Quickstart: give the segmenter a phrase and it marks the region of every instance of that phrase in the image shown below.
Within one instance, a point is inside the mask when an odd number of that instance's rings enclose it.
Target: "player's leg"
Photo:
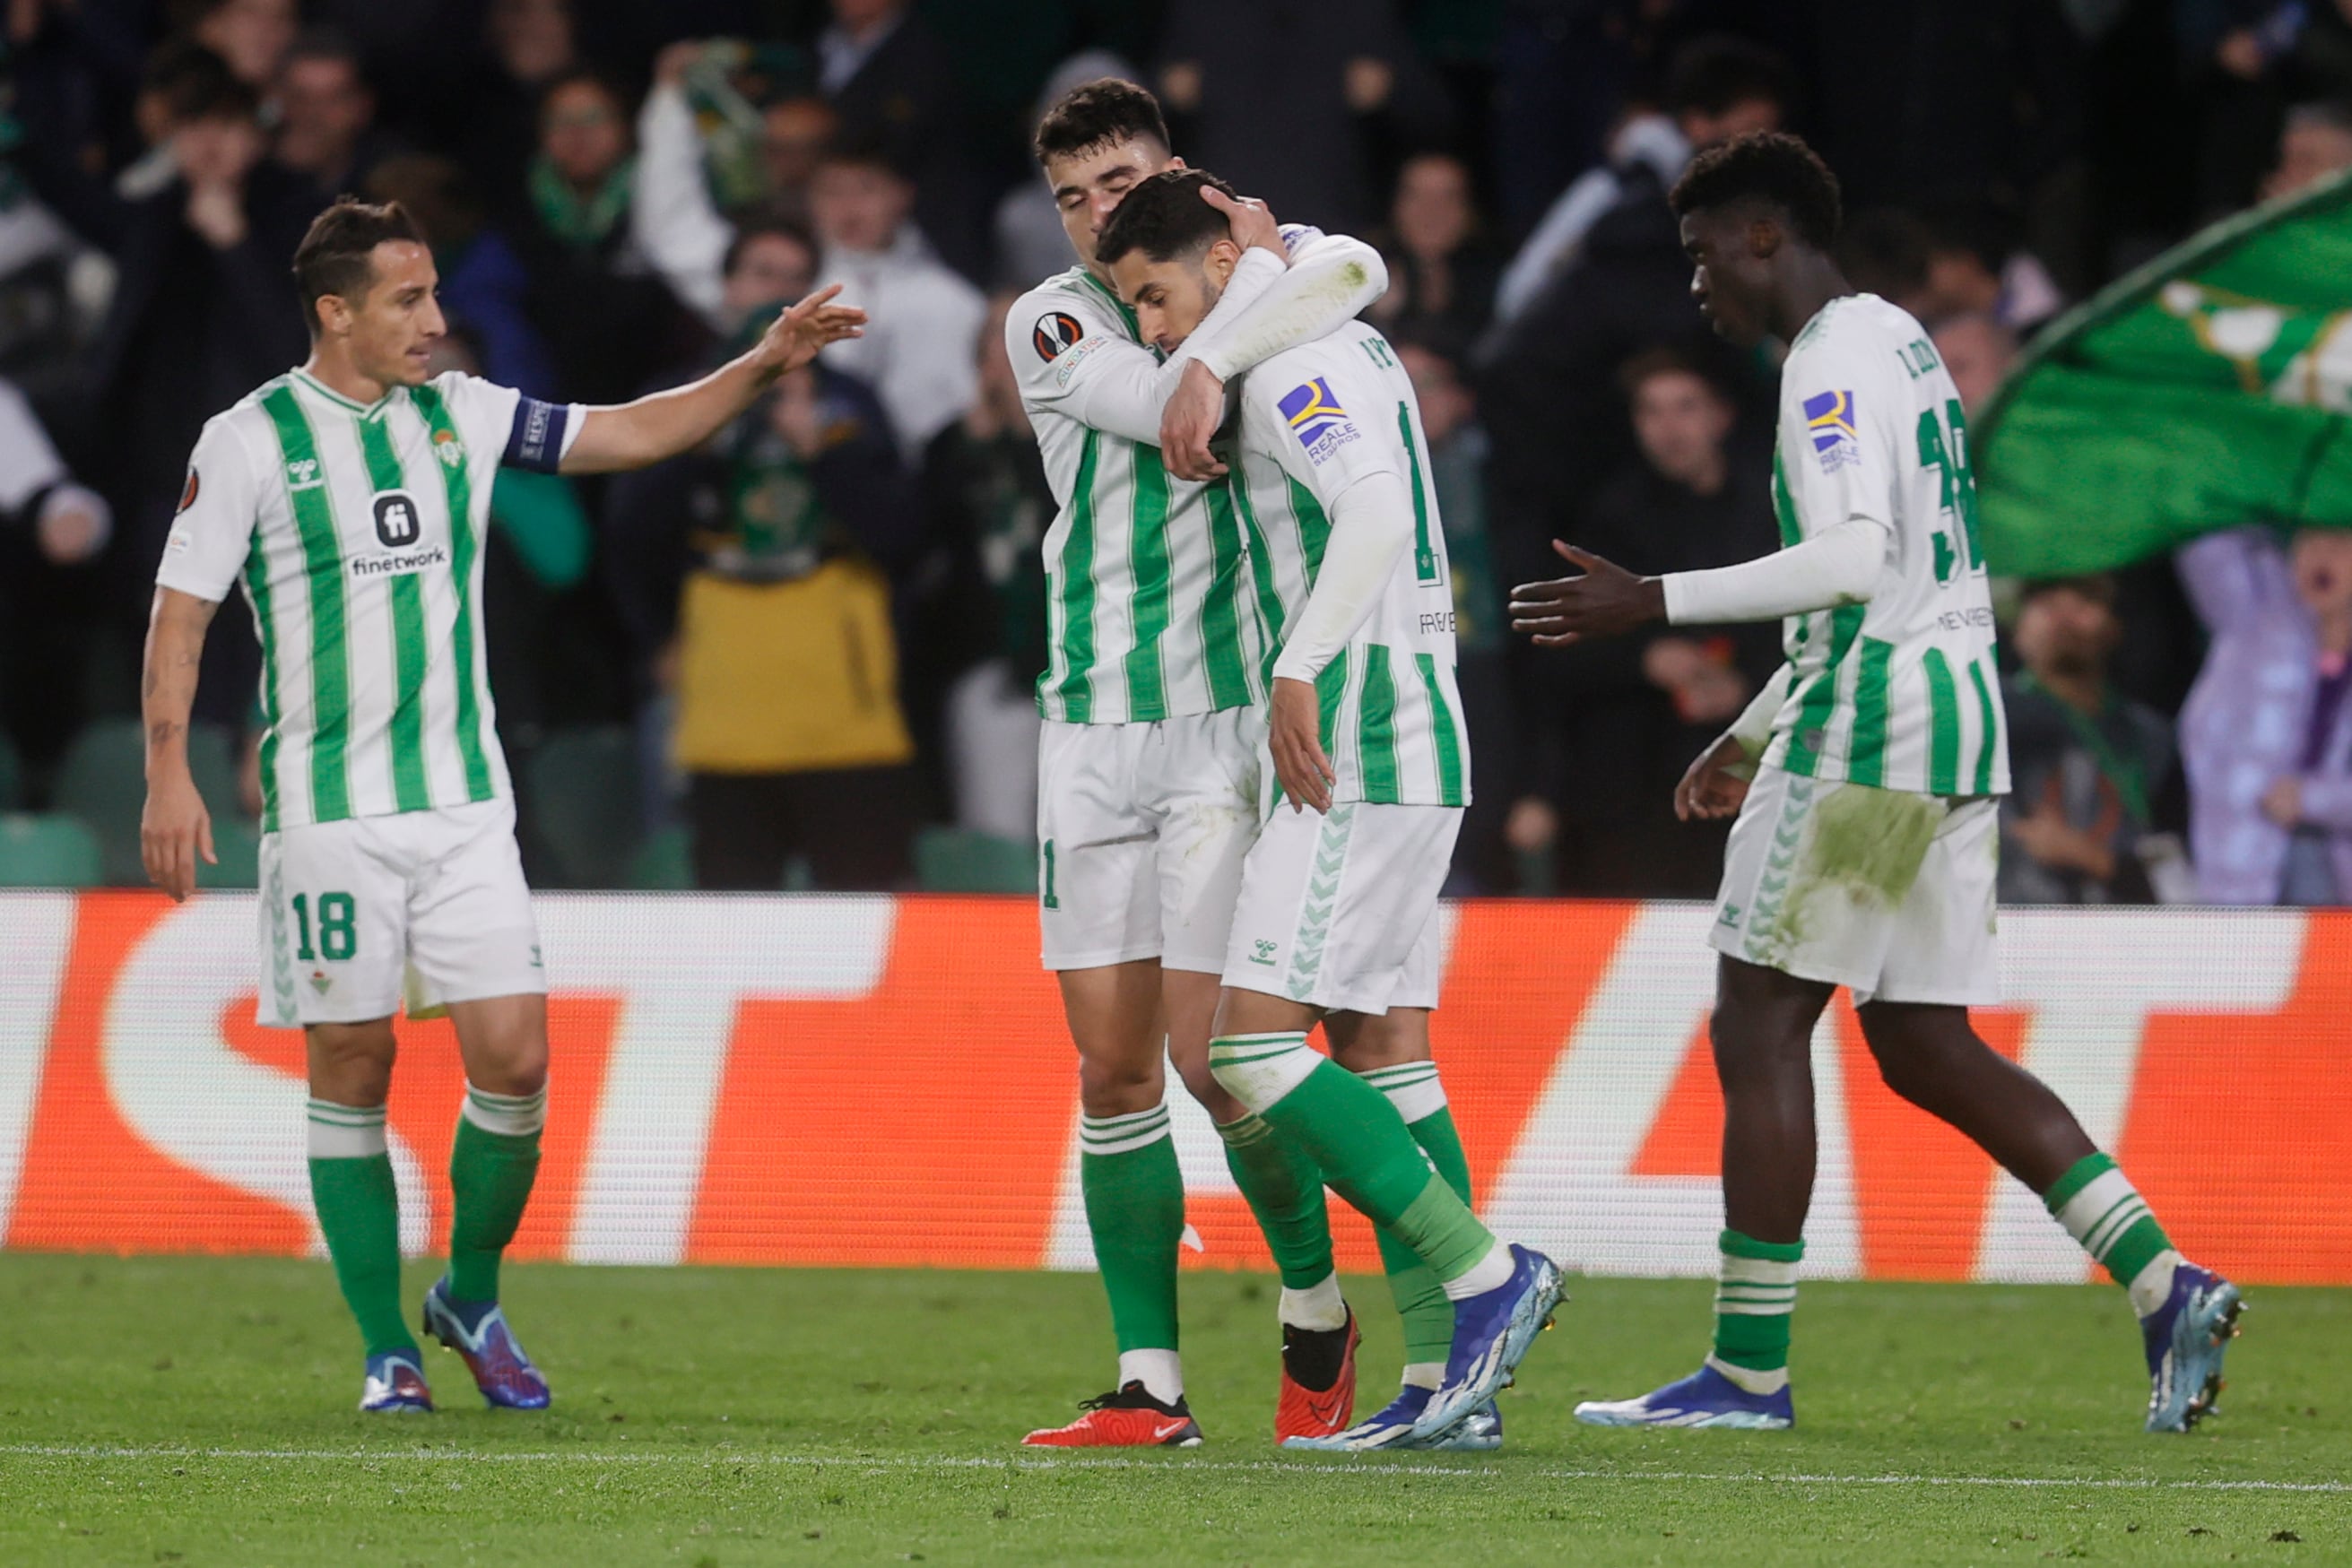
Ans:
[[[2113,1158],[2099,1150],[2066,1105],[2040,1080],[1991,1050],[1971,1029],[1966,1008],[2000,999],[1994,938],[1997,821],[1994,801],[1960,805],[1939,831],[1908,899],[1896,912],[1896,934],[1878,994],[1858,1009],[1864,1032],[1887,1085],[1901,1096],[1961,1131],[2043,1199],[2051,1213],[2126,1291],[2141,1323],[2151,1381],[2148,1430],[2182,1431],[2212,1410],[2220,1389],[2223,1349],[2234,1332],[2241,1301],[2234,1285],[2183,1260],[2149,1207]]]
[[[1188,1090],[1208,1113],[1223,1144],[1228,1169],[1264,1233],[1282,1282],[1276,1308],[1283,1338],[1283,1376],[1277,1399],[1276,1438],[1342,1430],[1353,1415],[1355,1323],[1338,1283],[1321,1173],[1297,1143],[1278,1137],[1218,1083],[1210,1067],[1209,1050],[1234,917],[1249,852],[1257,837],[1263,716],[1251,709],[1236,709],[1156,725],[1143,754],[1141,798],[1155,824],[1168,1055]]]
[[[305,1029],[309,1083],[308,1132],[309,1172],[316,1217],[344,1298],[360,1329],[366,1357],[361,1408],[385,1411],[432,1409],[419,1351],[401,1313],[399,1202],[388,1144],[385,1106],[396,1047],[391,1019],[399,1005],[404,944],[402,878],[373,821],[347,821],[265,834],[260,849],[259,932],[264,970],[257,1019],[265,1026]]]
[[[1581,1403],[1574,1414],[1586,1423],[1784,1429],[1794,1422],[1787,1365],[1798,1269],[1815,1171],[1816,1136],[1811,1058],[1813,1030],[1838,983],[1866,985],[1875,980],[1887,942],[1884,886],[1908,888],[1934,823],[1890,791],[1857,790],[1766,769],[1752,786],[1731,835],[1711,943],[1721,955],[1709,1036],[1724,1105],[1722,1175],[1726,1224],[1721,1233],[1713,1345],[1699,1372],[1633,1399]],[[1858,882],[1840,859],[1858,842],[1871,852],[1870,894],[1855,896]]]
[[[1429,1043],[1430,1007],[1398,1005],[1383,1015],[1339,1014],[1324,1021],[1334,1061],[1381,1090],[1397,1110],[1428,1162],[1466,1204],[1475,1206],[1466,1157]],[[1387,1230],[1375,1228],[1383,1265],[1403,1332],[1404,1362],[1397,1398],[1364,1424],[1409,1427],[1425,1414],[1428,1399],[1443,1381],[1454,1328],[1454,1310],[1434,1273],[1407,1245]],[[1465,1424],[1447,1447],[1485,1452],[1502,1446],[1500,1412],[1491,1404]],[[1410,995],[1435,997],[1435,964],[1425,987],[1414,980],[1419,948],[1414,964],[1407,966]],[[1422,945],[1434,947],[1436,923],[1433,919]]]
[[[1177,1314],[1177,1259],[1183,1226],[1183,1186],[1165,1107],[1165,1025],[1161,1010],[1158,891],[1150,828],[1135,807],[1135,759],[1145,727],[1045,724],[1040,737],[1040,918],[1045,966],[1057,975],[1066,1021],[1080,1063],[1080,1180],[1086,1217],[1118,1347],[1118,1372],[1111,1392],[1087,1403],[1085,1414],[1066,1427],[1032,1431],[1024,1441],[1034,1446],[1190,1446],[1202,1438],[1184,1401]]]
[[[415,869],[408,890],[414,1009],[446,1009],[455,1028],[468,1084],[453,1140],[449,1171],[453,1197],[449,1271],[427,1292],[423,1319],[427,1332],[460,1355],[488,1403],[497,1407],[543,1408],[550,1401],[549,1385],[517,1341],[501,1303],[499,1263],[525,1213],[537,1174],[547,1104],[549,1054],[544,967],[514,834],[511,802],[493,800],[442,811],[409,813],[389,829],[407,837]]]
[[[1306,1046],[1306,1033],[1319,1011],[1386,1012],[1413,942],[1433,908],[1461,813],[1455,809],[1343,803],[1320,815],[1276,810],[1252,848],[1234,926],[1211,1060],[1218,1080],[1252,1111],[1308,1151],[1332,1186],[1376,1224],[1390,1229],[1432,1268],[1456,1312],[1446,1377],[1416,1434],[1423,1440],[1449,1435],[1500,1386],[1559,1301],[1559,1274],[1547,1259],[1498,1241],[1423,1156],[1395,1108],[1381,1092]]]

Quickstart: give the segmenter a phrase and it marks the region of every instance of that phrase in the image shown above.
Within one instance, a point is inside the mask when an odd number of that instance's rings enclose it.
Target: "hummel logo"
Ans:
[[[1250,961],[1256,964],[1272,967],[1276,962],[1276,954],[1279,944],[1270,939],[1258,939],[1254,942]]]
[[[1718,924],[1735,929],[1739,925],[1742,914],[1740,906],[1731,904],[1727,904],[1723,906],[1719,917]]]
[[[290,487],[297,490],[316,487],[323,483],[320,471],[320,462],[314,458],[291,459],[286,464],[288,481]]]

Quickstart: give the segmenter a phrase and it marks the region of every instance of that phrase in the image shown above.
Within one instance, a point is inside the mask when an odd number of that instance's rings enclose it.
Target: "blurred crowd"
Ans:
[[[1708,896],[1721,831],[1672,821],[1671,782],[1779,663],[1776,627],[1675,628],[1624,644],[1533,655],[1507,634],[1507,586],[1555,572],[1557,538],[1647,572],[1727,564],[1776,548],[1769,469],[1774,365],[1723,350],[1697,318],[1664,193],[1697,148],[1755,128],[1802,131],[1843,180],[1848,276],[1919,315],[1972,406],[2063,308],[2208,221],[2352,166],[2352,0],[5,0],[0,31],[0,809],[80,811],[136,709],[136,660],[155,561],[201,422],[306,354],[289,259],[310,217],[341,191],[405,203],[430,235],[450,327],[442,359],[544,399],[616,402],[719,363],[784,303],[834,281],[874,319],[690,458],[604,482],[503,475],[487,563],[491,672],[537,881],[554,885],[871,888],[1023,885],[1034,818],[1034,677],[1045,662],[1041,539],[1054,509],[1002,345],[1009,300],[1072,259],[1025,143],[1041,107],[1080,80],[1124,75],[1160,93],[1181,154],[1295,219],[1376,242],[1392,283],[1369,314],[1399,345],[1420,392],[1454,573],[1479,786],[1452,891]],[[2004,609],[2017,786],[2005,822],[2003,896],[2023,902],[2337,903],[2352,866],[2352,544],[2226,535],[2115,576],[2013,585]],[[251,745],[257,652],[243,615],[221,617],[198,706],[232,761]]]

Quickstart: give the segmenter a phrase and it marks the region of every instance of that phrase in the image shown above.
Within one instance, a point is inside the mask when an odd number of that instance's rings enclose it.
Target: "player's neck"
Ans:
[[[1774,302],[1779,320],[1772,324],[1773,334],[1784,342],[1793,343],[1798,334],[1832,301],[1855,292],[1832,258],[1825,254],[1810,252],[1792,256]]]
[[[356,370],[347,354],[335,351],[328,343],[316,343],[303,369],[306,373],[335,393],[364,405],[373,405],[387,394],[392,387]]]

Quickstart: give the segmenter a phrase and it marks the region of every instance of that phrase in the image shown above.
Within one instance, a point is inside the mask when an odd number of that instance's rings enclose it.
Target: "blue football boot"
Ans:
[[[362,1395],[358,1408],[363,1412],[433,1412],[434,1406],[415,1351],[402,1350],[367,1356]]]
[[[459,1303],[448,1297],[446,1278],[434,1284],[424,1301],[423,1317],[425,1333],[457,1353],[467,1364],[486,1401],[493,1407],[541,1410],[549,1406],[551,1396],[546,1380],[520,1347],[496,1302]]]
[[[1455,1326],[1444,1378],[1412,1429],[1416,1446],[1433,1447],[1452,1436],[1513,1379],[1516,1370],[1566,1296],[1561,1273],[1548,1257],[1513,1243],[1509,1249],[1515,1268],[1503,1286],[1454,1302]]]
[[[1318,1437],[1292,1436],[1281,1445],[1286,1449],[1342,1453],[1414,1451],[1492,1451],[1501,1447],[1501,1418],[1492,1402],[1475,1412],[1447,1437],[1434,1441],[1417,1441],[1412,1435],[1414,1424],[1425,1414],[1433,1391],[1417,1386],[1405,1386],[1390,1405],[1366,1420],[1339,1433]]]
[[[2177,1265],[2170,1290],[2162,1306],[2141,1320],[2151,1386],[2145,1428],[2150,1432],[2186,1432],[2203,1417],[2217,1413],[2225,1349],[2239,1331],[2238,1320],[2243,1305],[2238,1288],[2216,1274],[2185,1262]]]
[[[1711,1358],[1697,1373],[1636,1398],[1622,1401],[1579,1403],[1572,1414],[1584,1424],[1611,1427],[1664,1427],[1785,1431],[1795,1425],[1790,1388],[1785,1384],[1771,1395],[1749,1394],[1717,1369]]]

